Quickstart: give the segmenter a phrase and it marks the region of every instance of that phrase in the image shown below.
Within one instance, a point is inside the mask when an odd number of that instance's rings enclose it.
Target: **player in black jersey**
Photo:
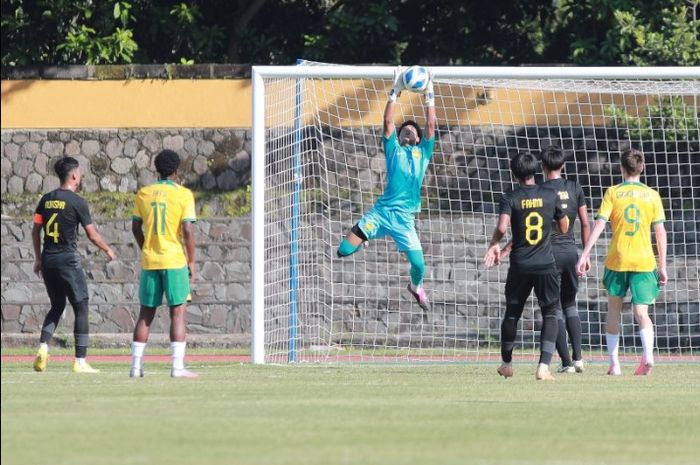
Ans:
[[[48,356],[48,345],[66,306],[66,298],[70,302],[75,314],[74,330],[75,344],[75,361],[72,370],[78,373],[94,373],[98,372],[85,361],[89,339],[88,300],[88,291],[84,273],[81,266],[81,258],[77,248],[78,225],[82,225],[89,240],[106,253],[110,260],[116,258],[116,254],[106,243],[97,231],[91,219],[87,202],[75,193],[81,181],[81,174],[78,161],[71,157],[64,157],[55,164],[54,169],[60,180],[62,186],[55,190],[43,195],[35,212],[32,239],[35,256],[34,272],[43,278],[51,303],[51,308],[43,323],[40,339],[40,346],[34,364],[35,371],[46,371]],[[44,232],[43,251],[41,241],[41,231]]]
[[[543,319],[541,334],[539,363],[536,372],[536,380],[553,380],[549,368],[558,331],[556,314],[560,307],[559,294],[560,290],[559,277],[552,251],[550,234],[555,220],[562,234],[568,232],[568,219],[559,205],[556,191],[550,188],[536,185],[534,177],[538,167],[537,159],[530,153],[520,153],[511,160],[511,170],[519,185],[501,197],[499,211],[499,219],[484,259],[486,266],[492,266],[499,262],[501,252],[499,242],[505,235],[510,224],[512,232],[512,250],[505,291],[506,301],[506,311],[501,327],[501,352],[503,363],[497,370],[499,374],[507,378],[513,376],[512,353],[517,331],[517,325],[527,300],[533,288],[538,299]]]
[[[581,323],[576,303],[576,298],[578,287],[578,279],[576,268],[578,257],[573,228],[577,216],[581,225],[581,236],[584,246],[590,235],[591,229],[588,220],[587,206],[583,190],[579,184],[572,180],[561,178],[561,172],[566,158],[559,147],[550,146],[541,151],[540,157],[546,181],[543,185],[550,187],[557,191],[561,206],[569,220],[569,229],[566,234],[562,234],[557,231],[552,232],[552,246],[555,260],[560,273],[561,285],[560,297],[562,310],[558,315],[558,324],[557,351],[562,361],[562,367],[557,371],[565,373],[584,372],[581,347]],[[569,354],[567,342],[567,332],[571,340],[573,355],[573,362]]]

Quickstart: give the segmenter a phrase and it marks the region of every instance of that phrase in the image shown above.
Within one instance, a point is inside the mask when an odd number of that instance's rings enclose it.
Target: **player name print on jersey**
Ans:
[[[541,198],[527,198],[529,199],[525,199],[521,200],[521,208],[526,209],[542,208],[544,204],[543,199]]]
[[[46,209],[54,209],[52,210],[59,209],[61,210],[65,209],[66,203],[65,201],[59,200],[47,200],[44,205],[45,210]]]

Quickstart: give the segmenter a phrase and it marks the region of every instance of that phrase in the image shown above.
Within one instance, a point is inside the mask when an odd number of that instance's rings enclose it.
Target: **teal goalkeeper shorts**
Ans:
[[[381,208],[375,207],[367,213],[359,220],[358,225],[369,241],[390,235],[395,242],[399,251],[404,252],[411,250],[423,250],[415,228],[415,214],[411,213],[392,211]]]
[[[169,307],[177,306],[182,304],[189,300],[190,291],[189,274],[189,268],[186,266],[179,269],[143,270],[141,272],[139,290],[139,296],[141,305],[152,308],[160,306],[163,301],[164,293]]]

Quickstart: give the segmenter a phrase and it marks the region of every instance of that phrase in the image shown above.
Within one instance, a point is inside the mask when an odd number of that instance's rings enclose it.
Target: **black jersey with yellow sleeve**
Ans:
[[[565,216],[564,212],[559,205],[557,191],[546,186],[538,185],[520,185],[503,195],[500,201],[499,213],[510,216],[512,235],[512,251],[510,257],[510,268],[526,273],[542,273],[551,271],[555,266],[551,243],[551,234],[554,220],[559,220]]]
[[[42,254],[77,253],[78,229],[79,224],[85,227],[92,223],[87,201],[70,190],[59,188],[42,196],[34,214],[34,223],[41,225],[44,232],[44,242]]]

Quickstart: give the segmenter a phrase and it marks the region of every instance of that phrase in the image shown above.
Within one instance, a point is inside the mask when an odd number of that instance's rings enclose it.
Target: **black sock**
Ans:
[[[539,362],[548,365],[551,363],[552,355],[555,350],[558,327],[556,316],[556,312],[559,305],[542,308],[543,325],[542,325],[540,341],[540,350],[541,350]]]
[[[80,302],[72,304],[75,316],[74,328],[75,348],[75,358],[85,358],[87,353],[87,348],[89,344],[89,328],[88,305],[88,300],[86,299]]]
[[[568,366],[572,365],[571,357],[569,353],[567,341],[567,335],[563,312],[559,310],[556,315],[558,332],[556,342],[556,349],[559,356],[561,360],[563,366]]]
[[[580,318],[576,306],[571,306],[564,309],[564,314],[566,321],[567,330],[572,344],[573,360],[582,360],[582,331]]]

